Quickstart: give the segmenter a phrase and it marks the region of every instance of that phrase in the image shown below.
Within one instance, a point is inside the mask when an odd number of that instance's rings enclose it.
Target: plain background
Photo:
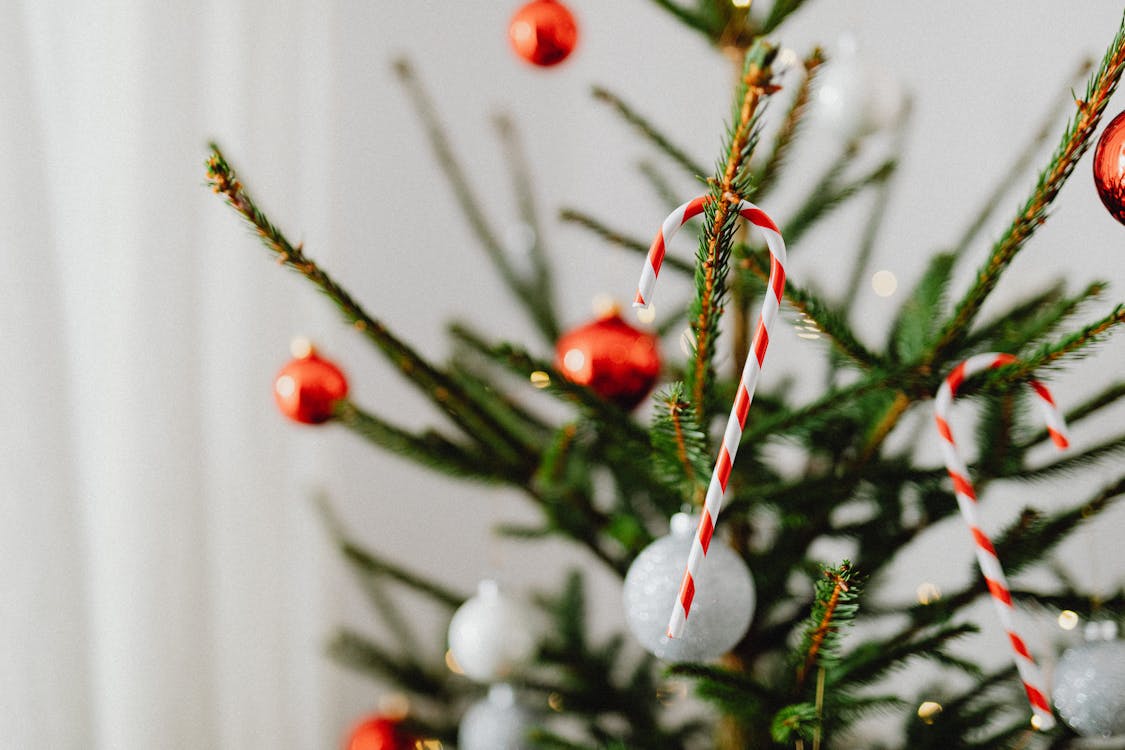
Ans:
[[[441,423],[439,417],[300,279],[281,271],[203,184],[205,143],[215,137],[270,215],[395,331],[436,360],[448,353],[444,322],[463,317],[498,339],[531,340],[531,330],[482,261],[390,68],[395,56],[409,55],[435,98],[461,158],[501,232],[519,229],[490,114],[508,111],[519,125],[531,160],[566,325],[585,322],[599,293],[630,299],[639,260],[554,219],[559,205],[579,207],[645,238],[655,230],[666,208],[637,175],[634,164],[655,154],[587,92],[594,82],[620,92],[705,164],[715,159],[729,105],[730,64],[649,2],[572,0],[583,34],[574,58],[556,71],[534,70],[512,56],[504,36],[515,2],[204,2],[2,3],[0,149],[6,174],[0,186],[0,337],[4,355],[0,460],[0,734],[9,747],[332,748],[350,722],[375,706],[385,691],[326,662],[321,644],[338,622],[378,630],[312,511],[311,494],[326,489],[358,536],[380,550],[467,592],[485,575],[497,574],[517,586],[558,583],[569,563],[590,568],[597,633],[621,627],[617,585],[587,558],[555,541],[540,547],[488,540],[492,523],[536,518],[517,495],[461,485],[374,452],[337,428],[298,429],[276,414],[269,389],[294,333],[309,335],[348,370],[357,402],[407,426]],[[811,1],[777,36],[798,53],[851,32],[867,60],[894,75],[915,98],[915,113],[891,211],[871,268],[896,274],[900,292],[886,300],[863,288],[855,326],[874,344],[930,254],[949,244],[1061,94],[1081,57],[1100,55],[1121,20],[1116,2],[900,3]],[[1065,276],[1073,292],[1098,277],[1114,285],[1081,319],[1103,316],[1122,295],[1124,228],[1106,214],[1091,186],[1088,156],[994,297],[1010,301]],[[974,574],[963,528],[950,521],[906,551],[888,595],[908,600],[923,580],[951,589]],[[794,247],[790,277],[837,290],[865,212],[863,199]],[[1113,511],[1059,552],[1071,572],[1104,591],[1121,583],[1123,513]],[[1080,501],[1121,466],[1111,462],[1051,484],[994,488],[986,505],[991,529],[1028,503],[1057,508]],[[819,393],[822,344],[785,332],[771,346],[765,382],[792,374],[805,398]],[[1119,338],[1051,381],[1064,409],[1105,385],[1125,369]],[[816,133],[801,146],[768,210],[783,221],[838,146]],[[1032,183],[1024,174],[955,279],[960,293]],[[996,665],[1007,655],[988,608],[976,608],[985,631],[965,647]],[[1035,649],[1049,666],[1063,636],[1048,613],[1027,618]],[[1095,444],[1123,421],[1121,408],[1075,430],[1075,446]],[[444,622],[418,614],[439,658]],[[688,287],[668,278],[664,299],[684,297]],[[916,433],[921,454],[938,461],[925,430]],[[696,188],[675,176],[686,199]],[[1107,115],[1125,106],[1119,93]]]

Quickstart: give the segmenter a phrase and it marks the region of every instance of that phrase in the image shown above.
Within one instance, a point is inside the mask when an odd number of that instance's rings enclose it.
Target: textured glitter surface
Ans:
[[[1125,640],[1091,642],[1066,650],[1056,667],[1054,677],[1053,696],[1057,713],[1073,730],[1087,737],[1104,737],[1125,735]]]
[[[696,593],[683,638],[670,639],[665,635],[669,617],[676,602],[693,538],[695,524],[684,519],[674,519],[674,533],[655,541],[643,550],[631,566],[625,579],[623,596],[626,619],[630,630],[646,650],[667,661],[704,661],[722,656],[741,639],[750,624],[755,604],[755,589],[749,571],[742,559],[719,538],[713,542],[696,581]]]

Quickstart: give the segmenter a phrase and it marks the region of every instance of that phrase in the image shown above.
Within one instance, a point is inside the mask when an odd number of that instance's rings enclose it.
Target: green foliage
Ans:
[[[1011,669],[985,676],[955,648],[993,621],[966,622],[963,611],[988,592],[976,571],[968,585],[928,604],[859,604],[852,564],[823,568],[811,559],[817,542],[848,540],[867,589],[875,591],[906,545],[958,511],[943,467],[920,464],[913,448],[930,430],[926,403],[952,365],[981,350],[1020,353],[1021,360],[967,382],[961,393],[978,405],[977,459],[970,468],[982,503],[995,481],[1045,481],[1108,465],[1125,451],[1125,434],[1042,463],[1027,458],[1048,436],[1030,416],[1026,380],[1090,352],[1125,320],[1121,304],[1083,326],[1071,322],[1107,289],[1099,280],[1071,293],[1064,284],[1032,292],[985,322],[976,321],[986,300],[1048,214],[1052,202],[1088,145],[1125,64],[1125,27],[1117,34],[1030,195],[992,247],[988,261],[953,305],[946,300],[958,263],[1046,135],[1038,132],[948,253],[937,253],[876,344],[862,342],[852,328],[853,305],[888,205],[902,143],[877,156],[859,139],[814,178],[782,229],[790,247],[870,187],[874,200],[860,237],[839,237],[830,262],[851,270],[841,298],[827,300],[813,278],[789,278],[784,304],[828,340],[825,390],[800,400],[786,384],[766,383],[756,397],[727,493],[721,532],[753,569],[759,604],[750,631],[720,664],[658,665],[619,634],[590,637],[583,579],[572,573],[557,593],[538,598],[551,621],[533,668],[516,679],[522,692],[567,714],[565,732],[547,721],[533,734],[536,747],[564,750],[695,750],[718,742],[719,748],[853,748],[847,730],[873,711],[905,716],[903,748],[1030,748],[1024,702]],[[499,523],[498,532],[523,540],[564,539],[589,552],[617,577],[685,502],[700,497],[715,460],[708,443],[738,384],[715,367],[728,292],[737,316],[746,314],[769,272],[766,252],[739,241],[730,199],[770,190],[796,139],[820,53],[814,49],[778,127],[764,131],[760,111],[773,92],[773,45],[760,38],[805,4],[800,0],[781,0],[739,9],[727,0],[653,0],[658,6],[744,62],[704,213],[695,264],[667,256],[665,266],[694,277],[692,304],[665,312],[661,333],[690,322],[697,344],[687,363],[666,363],[672,384],[658,394],[650,425],[561,375],[541,349],[487,339],[462,320],[449,328],[455,353],[444,366],[431,363],[360,306],[341,285],[286,237],[249,196],[217,148],[208,161],[208,181],[283,265],[301,274],[337,306],[345,319],[451,422],[443,428],[404,429],[348,400],[337,405],[334,421],[374,444],[439,472],[519,492],[540,514],[532,524]],[[324,505],[327,526],[381,623],[377,638],[341,628],[328,647],[335,659],[411,693],[420,708],[414,724],[446,743],[455,742],[457,716],[478,690],[449,672],[398,608],[396,593],[405,588],[448,610],[461,604],[463,594],[380,556],[343,527]],[[508,118],[495,119],[522,221],[536,229],[529,270],[517,270],[475,195],[433,103],[408,65],[399,63],[400,75],[473,235],[548,348],[558,335],[548,248],[533,198],[532,167]],[[1050,555],[1074,530],[1125,497],[1125,476],[1117,476],[1080,504],[1050,513],[1027,508],[992,537],[1009,576],[1043,566],[1058,584],[1051,593],[1012,589],[1021,605],[1125,616],[1125,591],[1094,597],[1050,562]],[[662,203],[681,202],[662,167],[700,175],[699,164],[623,98],[600,88],[594,93],[652,145],[664,161],[641,170]],[[964,690],[934,685],[910,700],[878,693],[887,676],[925,661],[959,677]],[[661,702],[668,679],[691,681],[696,696],[719,711],[718,724],[688,707],[672,722]],[[561,216],[615,246],[643,255],[649,244],[586,213],[570,209]],[[1125,396],[1125,383],[1115,382],[1069,409],[1070,425],[1105,413]],[[912,421],[918,435],[890,451],[884,441]],[[921,699],[941,701],[944,710],[923,720],[912,710]],[[750,337],[735,325],[732,350],[744,352]],[[1041,743],[1063,748],[1071,737],[1058,729]],[[852,621],[874,625],[870,631],[849,631]],[[778,458],[782,446],[801,459]]]

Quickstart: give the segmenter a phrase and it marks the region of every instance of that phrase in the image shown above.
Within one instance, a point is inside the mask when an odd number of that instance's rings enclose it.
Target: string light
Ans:
[[[926,725],[931,725],[935,722],[937,717],[943,710],[941,704],[933,701],[926,701],[921,703],[917,711],[919,717]]]
[[[547,702],[549,707],[556,712],[562,712],[564,707],[564,703],[562,695],[557,692],[553,692],[548,695]]]
[[[531,373],[529,377],[531,383],[533,387],[540,389],[546,388],[550,385],[551,381],[549,374],[544,371],[537,370]]]
[[[1060,628],[1067,631],[1072,630],[1078,625],[1080,618],[1078,614],[1071,610],[1063,610],[1058,616],[1057,622]]]
[[[875,293],[881,297],[889,297],[894,294],[897,289],[898,284],[896,276],[890,270],[880,270],[873,275],[871,281],[872,287]]]
[[[1037,731],[1042,728],[1042,718],[1038,715],[1033,715],[1030,720],[1030,723],[1033,729]]]
[[[935,584],[928,582],[924,582],[917,587],[916,592],[916,597],[918,602],[923,605],[929,605],[941,599],[941,591]]]
[[[655,306],[651,304],[647,307],[637,309],[636,314],[637,319],[642,323],[647,324],[651,324],[655,319],[656,315]]]
[[[745,9],[750,7],[752,3],[752,0],[731,0],[732,7]]]
[[[444,746],[440,740],[434,739],[424,739],[415,741],[415,750],[443,750]]]

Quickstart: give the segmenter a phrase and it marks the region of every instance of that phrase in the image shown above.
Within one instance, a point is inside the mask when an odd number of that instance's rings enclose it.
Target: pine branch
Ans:
[[[504,148],[521,219],[532,232],[532,241],[527,250],[532,266],[532,279],[522,283],[529,295],[533,293],[537,302],[532,312],[538,316],[536,321],[547,342],[554,342],[559,337],[559,328],[553,300],[552,271],[543,239],[544,235],[535,204],[531,171],[517,131],[510,117],[498,114],[493,121]]]
[[[761,40],[746,55],[723,161],[718,166],[717,177],[712,181],[711,198],[706,210],[695,272],[696,293],[691,306],[692,327],[695,337],[693,360],[686,374],[686,383],[694,406],[704,424],[711,411],[710,396],[714,374],[713,361],[720,321],[731,245],[739,214],[732,209],[736,202],[752,188],[749,161],[757,141],[759,103],[774,90],[771,66],[778,49]]]
[[[549,305],[549,297],[540,297],[537,281],[530,284],[512,265],[496,233],[490,225],[440,122],[435,106],[407,60],[401,59],[395,63],[395,71],[403,85],[425,129],[439,166],[446,177],[461,209],[480,245],[507,287],[524,306],[546,341],[554,342],[558,332],[554,314]]]
[[[378,556],[374,553],[363,548],[349,537],[342,522],[335,513],[325,497],[318,497],[317,506],[333,541],[354,571],[365,578],[376,579],[390,579],[451,609],[455,609],[463,604],[467,597],[442,585]]]
[[[697,177],[707,174],[707,169],[696,162],[682,149],[676,146],[645,117],[640,114],[615,94],[600,86],[594,86],[591,93],[595,99],[608,105],[641,135],[679,166],[691,177]]]
[[[1084,100],[1077,102],[1077,112],[1065,131],[1049,165],[1040,175],[1037,184],[1024,206],[1001,238],[996,242],[986,265],[982,268],[973,284],[957,306],[954,315],[944,328],[932,353],[930,362],[941,362],[963,339],[984,302],[999,281],[1001,275],[1035,231],[1046,219],[1049,207],[1087,149],[1096,131],[1103,112],[1125,67],[1125,22],[1119,28],[1104,58],[1088,84]]]
[[[982,202],[980,210],[968,224],[953,247],[952,253],[959,257],[965,252],[998,208],[1002,199],[1011,189],[1018,179],[1030,166],[1041,148],[1050,136],[1056,122],[1066,106],[1073,101],[1069,94],[1078,80],[1089,74],[1094,61],[1086,59],[1080,64],[1076,72],[1067,79],[1071,85],[1064,89],[1064,95],[1051,105],[1048,112],[1034,134],[990,192],[987,198]]]
[[[440,371],[404,342],[392,334],[385,325],[372,317],[344,289],[313,261],[306,256],[301,245],[293,246],[279,229],[275,227],[247,193],[218,147],[211,143],[211,154],[207,161],[207,179],[214,191],[221,195],[232,208],[249,223],[267,249],[276,255],[280,263],[300,273],[335,303],[347,322],[369,339],[408,380],[426,395],[472,438],[494,450],[506,460],[516,463],[527,460],[528,447],[518,444],[474,403],[448,374]]]
[[[787,245],[796,246],[805,233],[832,211],[869,186],[880,185],[892,177],[897,169],[897,162],[895,157],[887,159],[868,172],[847,182],[839,183],[840,175],[855,157],[856,152],[850,148],[825,173],[809,192],[801,206],[795,211],[782,229]]]
[[[782,295],[783,299],[799,312],[815,323],[820,332],[826,335],[838,351],[865,369],[880,366],[883,360],[861,343],[848,324],[844,315],[838,311],[831,308],[811,291],[788,280]],[[739,268],[747,270],[760,280],[768,279],[769,271],[768,260],[759,252],[753,252],[739,262]]]
[[[674,189],[663,173],[651,161],[643,160],[637,164],[637,168],[666,208],[670,211],[680,203],[682,198],[678,191]]]
[[[379,679],[387,679],[406,690],[439,701],[450,701],[455,699],[450,690],[450,683],[439,673],[432,673],[408,659],[392,655],[382,646],[350,629],[340,628],[327,646],[328,654],[336,661],[357,671],[369,674]]]
[[[1102,391],[1066,412],[1064,416],[1066,423],[1072,427],[1078,422],[1125,397],[1125,382],[1119,382],[1109,386]],[[1049,437],[1049,431],[1043,429],[1018,446],[1019,451],[1025,451],[1034,446],[1045,442]]]
[[[853,573],[849,561],[844,561],[839,567],[822,569],[823,576],[816,581],[814,602],[799,650],[805,656],[797,669],[795,691],[799,694],[810,671],[815,665],[825,666],[837,657],[841,627],[853,622],[858,609],[856,602],[859,595],[859,588],[852,580]]]
[[[433,430],[419,435],[413,434],[361,409],[349,400],[345,399],[336,404],[333,415],[337,422],[375,445],[446,474],[459,477],[467,477],[489,482],[508,482],[513,466],[497,465],[492,457],[478,454]]]
[[[698,502],[702,502],[702,495],[710,470],[710,457],[707,451],[706,436],[699,426],[693,409],[685,399],[681,383],[676,383],[656,397],[655,416],[650,431],[653,466],[667,483],[684,488],[684,494],[692,496]]]
[[[1062,359],[1075,356],[1090,345],[1100,342],[1117,325],[1125,321],[1125,304],[1119,304],[1111,313],[1075,332],[1067,335],[1058,341],[1043,346],[1033,354],[1023,359],[1021,365],[1016,369],[1026,378],[1031,372],[1056,366]]]
[[[894,670],[902,668],[912,659],[939,659],[947,645],[967,635],[978,633],[981,629],[974,623],[944,624],[932,632],[919,636],[917,627],[909,627],[899,632],[865,641],[852,648],[832,671],[833,682],[840,685],[863,686],[884,678]],[[980,677],[979,668],[958,664],[959,668],[974,677]]]
[[[687,26],[692,29],[703,34],[713,41],[715,37],[715,30],[707,23],[703,17],[681,6],[672,0],[651,0],[657,5],[665,10]]]
[[[789,15],[797,11],[803,5],[806,0],[775,0],[771,7],[770,11],[763,23],[761,27],[761,34],[765,35],[771,33],[783,23]]]
[[[812,86],[817,70],[824,61],[824,55],[820,47],[815,47],[803,61],[804,77],[797,89],[784,118],[774,137],[772,149],[755,175],[755,197],[759,200],[772,189],[788,154],[806,112]]]
[[[623,233],[609,227],[596,218],[576,209],[563,209],[559,215],[560,221],[574,223],[587,229],[606,241],[642,255],[647,255],[649,248],[649,244],[637,239],[629,237]],[[690,275],[694,273],[694,265],[679,259],[671,255],[666,255],[663,262],[663,267],[673,269]]]

